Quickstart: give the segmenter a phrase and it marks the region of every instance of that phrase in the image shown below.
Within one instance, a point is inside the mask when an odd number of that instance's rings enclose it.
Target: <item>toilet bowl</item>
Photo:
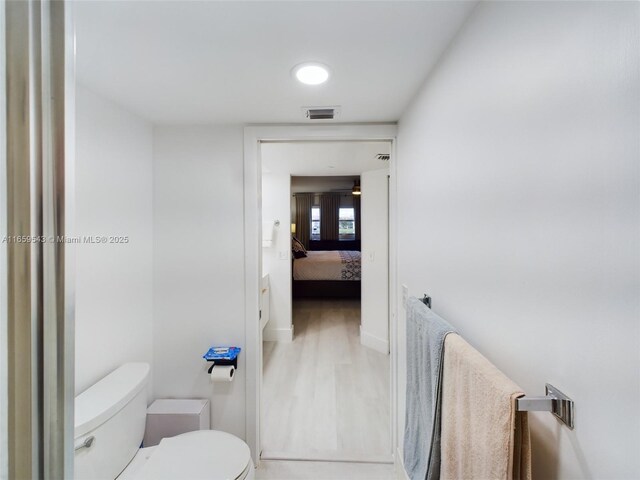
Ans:
[[[228,433],[214,430],[198,430],[163,439],[157,447],[139,448],[143,439],[146,417],[146,388],[150,365],[143,363],[130,363],[122,366],[75,398],[75,478],[81,480],[244,480],[253,480],[255,473],[248,446],[240,439]]]
[[[121,480],[156,480],[183,479],[187,480],[214,479],[253,480],[255,474],[248,446],[240,439],[228,433],[212,430],[203,430],[181,434],[174,437],[163,439],[158,446],[140,449],[133,460],[117,478]]]

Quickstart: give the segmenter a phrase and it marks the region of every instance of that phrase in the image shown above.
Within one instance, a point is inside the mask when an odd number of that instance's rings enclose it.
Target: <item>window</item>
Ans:
[[[311,211],[311,232],[310,239],[315,240],[320,240],[320,206],[312,206]]]
[[[339,240],[355,240],[355,212],[353,207],[345,208],[341,207],[339,210]]]

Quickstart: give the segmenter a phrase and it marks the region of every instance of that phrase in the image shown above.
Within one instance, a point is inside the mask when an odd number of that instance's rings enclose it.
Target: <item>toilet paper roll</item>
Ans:
[[[235,373],[235,367],[231,365],[217,365],[219,366],[214,366],[210,374],[212,382],[230,382],[233,380]]]

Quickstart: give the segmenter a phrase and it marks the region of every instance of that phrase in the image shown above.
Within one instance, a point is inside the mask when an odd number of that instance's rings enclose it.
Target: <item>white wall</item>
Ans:
[[[291,282],[292,278],[291,267],[291,238],[290,234],[291,186],[291,178],[289,174],[275,173],[264,173],[262,177],[262,215],[264,226],[268,223],[272,225],[274,220],[280,220],[280,226],[273,229],[272,245],[263,246],[262,254],[263,274],[269,274],[270,290],[270,319],[263,331],[263,340],[270,341],[291,341],[293,337],[291,301]]]
[[[128,236],[130,240],[128,244],[79,244],[76,250],[75,389],[78,394],[126,361],[151,361],[152,299],[152,129],[151,125],[104,98],[78,87],[76,103],[76,233],[81,236]]]
[[[245,352],[240,354],[238,370],[234,382],[212,384],[207,374],[208,365],[201,357],[211,345],[231,345],[243,347],[245,338],[244,313],[243,162],[243,129],[238,126],[205,127],[157,127],[154,131],[154,170],[153,174],[154,196],[154,323],[153,346],[154,352],[153,373],[155,397],[209,398],[212,403],[211,426],[245,438]]]
[[[389,169],[363,172],[361,176],[361,248],[362,254],[361,309],[361,343],[384,353],[389,353],[389,319],[388,288],[389,274],[388,253],[389,249],[388,224],[388,179]]]
[[[545,382],[553,383],[576,401],[576,426],[574,432],[559,424],[550,413],[531,414],[535,478],[636,478],[640,475],[639,352],[640,230],[640,186],[639,3],[602,2],[568,3],[481,2],[400,122],[398,146],[398,225],[399,283],[407,283],[413,296],[428,292],[433,298],[434,310],[450,321],[480,351],[532,395],[543,395]],[[405,378],[403,353],[399,354],[400,380]],[[401,310],[400,343],[404,342],[404,314]],[[404,412],[401,408],[399,434],[401,439]]]

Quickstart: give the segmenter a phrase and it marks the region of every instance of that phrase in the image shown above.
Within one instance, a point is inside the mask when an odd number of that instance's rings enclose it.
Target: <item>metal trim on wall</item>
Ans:
[[[9,478],[36,478],[39,472],[38,460],[37,429],[39,418],[37,403],[37,381],[31,377],[34,351],[31,301],[33,280],[31,270],[31,244],[7,241],[7,256],[8,322],[7,327],[8,349],[8,434],[9,438],[8,455]],[[33,43],[30,26],[31,6],[28,2],[7,2],[6,7],[6,88],[7,108],[6,112],[7,146],[7,237],[31,236],[31,139],[31,76],[29,44]]]
[[[66,291],[65,247],[66,149],[71,137],[66,130],[66,120],[74,112],[67,112],[67,86],[75,80],[66,76],[70,50],[66,2],[52,0],[5,2],[6,58],[6,177],[7,332],[7,378],[8,478],[32,478],[59,479],[73,477],[72,440],[73,391],[72,342],[72,318],[67,307],[70,298]]]
[[[8,343],[7,338],[7,307],[8,302],[7,291],[7,254],[6,243],[0,243],[0,479],[8,480],[8,422],[7,405],[8,401],[7,378]],[[0,212],[7,213],[7,208],[6,200],[7,190],[6,162],[2,161],[0,165]],[[6,52],[5,43],[6,36],[5,25],[5,9],[0,7],[0,52]],[[0,117],[2,124],[0,131],[0,151],[6,154],[6,117]],[[0,82],[0,112],[6,112],[6,97],[5,92],[6,82]],[[7,217],[4,213],[0,218],[0,238],[6,238]],[[0,56],[0,78],[6,78],[5,56],[4,54]]]

